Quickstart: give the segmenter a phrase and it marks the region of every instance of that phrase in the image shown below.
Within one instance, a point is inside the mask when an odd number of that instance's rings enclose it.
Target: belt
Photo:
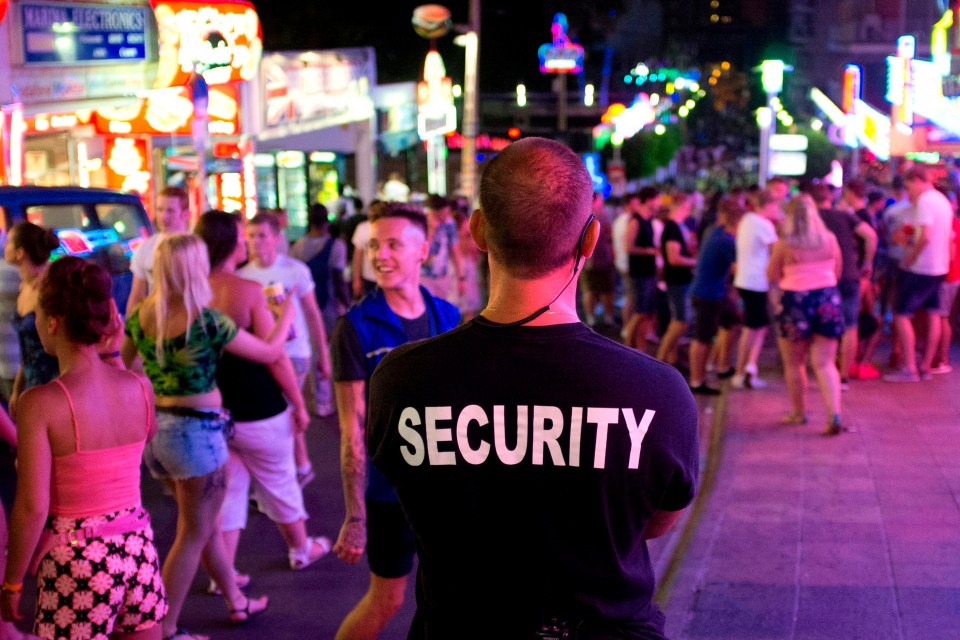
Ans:
[[[97,525],[72,529],[58,533],[54,533],[49,529],[44,530],[39,541],[28,570],[32,575],[36,574],[42,559],[55,547],[63,545],[75,547],[85,545],[92,539],[123,535],[141,530],[150,524],[149,514],[142,507],[108,522]]]
[[[191,408],[171,406],[156,406],[157,412],[167,413],[173,415],[197,418],[202,419],[213,420],[222,418],[224,414],[224,410],[210,411],[203,411]]]

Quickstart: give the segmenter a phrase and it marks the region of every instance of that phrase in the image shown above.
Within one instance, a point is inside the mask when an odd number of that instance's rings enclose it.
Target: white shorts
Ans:
[[[272,521],[284,524],[307,518],[302,491],[297,481],[294,454],[294,427],[291,412],[287,410],[270,418],[260,421],[235,423],[235,434],[229,442],[229,459],[226,466],[227,480],[226,494],[221,510],[223,531],[231,531],[246,528],[249,494],[252,481],[253,491],[261,509]]]

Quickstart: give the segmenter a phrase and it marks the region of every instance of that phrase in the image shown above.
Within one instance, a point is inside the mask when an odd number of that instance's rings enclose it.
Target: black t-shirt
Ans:
[[[367,444],[373,461],[394,486],[417,539],[420,562],[417,591],[418,611],[410,637],[531,639],[547,605],[574,618],[599,619],[626,638],[662,638],[662,615],[653,603],[654,577],[643,533],[654,511],[683,509],[694,496],[698,472],[697,409],[684,379],[674,368],[600,336],[580,323],[538,327],[505,327],[478,318],[441,336],[395,349],[381,363],[371,379]]]
[[[629,275],[635,278],[656,276],[656,259],[654,255],[641,255],[629,254]],[[636,247],[650,248],[654,247],[654,232],[652,223],[638,214],[633,214],[633,220],[640,224],[634,245]]]
[[[366,380],[366,373],[365,354],[351,322],[346,316],[341,316],[336,323],[330,345],[333,380],[339,382]],[[417,341],[430,337],[430,322],[427,312],[412,320],[397,316],[404,331],[410,341]]]
[[[840,250],[843,264],[840,280],[858,280],[860,274],[859,265],[861,252],[855,230],[862,222],[854,213],[847,210],[829,209],[821,209],[820,214],[826,226],[836,237]]]
[[[692,281],[693,268],[688,266],[671,266],[667,257],[667,241],[675,241],[680,243],[682,256],[691,257],[692,255],[688,247],[687,236],[690,232],[684,229],[676,222],[672,220],[666,220],[661,239],[661,244],[664,263],[664,280],[667,284],[678,285],[686,285]]]

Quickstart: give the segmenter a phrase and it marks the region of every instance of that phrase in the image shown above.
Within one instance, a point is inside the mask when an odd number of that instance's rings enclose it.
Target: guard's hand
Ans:
[[[0,619],[7,621],[19,621],[23,619],[23,615],[19,613],[19,607],[22,594],[9,591],[2,591],[0,594]]]
[[[353,564],[359,560],[365,549],[367,538],[366,521],[350,521],[348,518],[341,527],[337,541],[333,548],[334,551],[340,559],[348,563]]]

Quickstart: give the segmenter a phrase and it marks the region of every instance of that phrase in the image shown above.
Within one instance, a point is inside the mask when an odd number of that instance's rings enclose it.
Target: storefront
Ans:
[[[251,95],[245,84],[258,72],[262,48],[261,26],[251,3],[240,0],[216,3],[157,0],[121,5],[48,1],[44,2],[13,1],[0,27],[0,50],[11,54],[0,57],[0,101],[3,105],[3,169],[0,181],[11,184],[105,186],[141,194],[150,210],[155,191],[171,183],[185,186],[191,191],[195,212],[210,206],[253,214],[256,202],[251,139],[245,136],[244,105]]]
[[[301,235],[306,228],[308,207],[315,202],[334,207],[342,191],[348,184],[364,202],[369,202],[375,195],[376,158],[374,154],[375,126],[371,88],[376,82],[375,54],[371,47],[344,50],[271,53],[264,56],[259,77],[255,166],[256,170],[258,202],[261,207],[286,209],[288,219],[288,232],[291,238]]]

